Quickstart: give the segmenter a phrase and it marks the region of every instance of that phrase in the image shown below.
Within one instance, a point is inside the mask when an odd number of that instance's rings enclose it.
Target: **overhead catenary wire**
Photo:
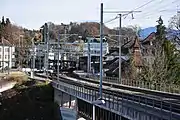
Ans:
[[[143,4],[136,8],[128,12],[127,10],[128,13],[122,15],[122,16],[126,16],[134,12],[134,11],[144,7],[149,4],[153,2],[153,1],[157,1],[155,0],[151,0],[147,2],[148,3]],[[119,18],[119,16],[116,16],[116,17],[105,22],[103,23],[105,24],[113,21]],[[108,14],[108,12],[111,13],[113,11],[106,11]],[[117,10],[116,12],[118,12]]]
[[[169,2],[165,4],[162,6],[158,6],[158,8],[152,9],[146,12],[143,11],[140,15],[139,13],[140,16],[135,17],[138,18],[136,17],[141,17],[148,16],[150,14],[154,15],[155,14],[159,13],[160,12],[161,13],[166,11],[167,9],[167,12],[169,8],[166,7],[172,7],[172,5],[175,5],[173,4],[178,5],[176,4],[174,4],[180,0],[175,0],[170,2]],[[162,1],[164,0],[162,0],[161,3],[160,3],[157,5],[164,3]],[[159,8],[164,8],[162,9]],[[171,6],[170,5],[171,3]],[[154,7],[153,6],[153,8],[154,8]],[[175,10],[174,9],[174,11],[175,11]]]
[[[119,18],[119,16],[117,16],[113,18],[103,23],[105,24],[113,21]]]
[[[134,12],[133,11],[137,10],[142,8],[155,1],[157,0],[151,0],[149,1],[144,4],[143,4],[136,8],[132,10],[128,13],[126,15],[124,19],[130,14]]]
[[[156,16],[163,16],[168,15],[172,15],[172,13],[175,13],[175,9],[174,11],[169,10],[171,11],[167,10],[160,10],[160,12],[159,10],[157,14],[155,13],[151,13],[147,14],[144,16],[138,16],[133,19],[147,19],[152,18]],[[131,18],[130,20],[132,20]]]

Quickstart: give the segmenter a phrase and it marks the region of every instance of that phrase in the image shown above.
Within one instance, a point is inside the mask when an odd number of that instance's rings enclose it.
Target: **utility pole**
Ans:
[[[32,76],[34,79],[34,75],[35,63],[35,55],[36,51],[34,42],[34,38],[32,41],[33,45],[33,71]]]
[[[90,44],[90,40],[88,40],[88,62],[87,66],[88,65],[87,69],[88,75],[91,71],[91,55]]]
[[[47,80],[48,78],[48,74],[49,60],[49,28],[47,24],[47,34],[46,32],[47,36],[47,44],[46,45],[47,55],[46,58],[47,56],[46,61],[46,70]]]
[[[35,64],[35,51],[34,38],[31,40],[32,46],[32,55],[31,53],[32,58],[30,59],[32,59],[31,64],[32,62],[31,69],[31,78],[34,78],[34,74]]]
[[[122,19],[122,14],[119,14],[119,83],[121,84],[122,83],[121,78],[121,19],[122,21],[121,17]]]
[[[47,34],[47,29],[46,22],[43,27],[43,36],[44,44],[43,48],[47,43],[47,37],[45,36],[47,36],[46,32]],[[44,68],[44,72],[46,75],[46,65],[47,59],[46,61],[47,57],[47,52],[46,54],[47,50],[45,50],[44,55],[44,65],[43,63]]]
[[[4,73],[4,38],[2,38],[3,47],[2,48],[2,54],[3,52],[2,57],[2,73]]]
[[[100,86],[99,90],[100,98],[102,98],[102,87],[103,73],[103,54],[102,56],[103,52],[103,45],[102,47],[103,43],[103,3],[101,3],[101,7],[100,10],[101,8],[100,13]]]
[[[121,45],[122,47],[121,42],[121,35],[122,37],[121,33],[122,21],[122,17],[124,16],[128,16],[126,15],[132,14],[132,18],[133,17],[133,13],[142,12],[140,11],[104,11],[104,13],[118,13],[119,17],[119,35],[118,40],[119,38],[119,83],[122,84],[121,77],[122,77],[121,74]]]
[[[44,28],[44,39],[46,40],[44,40],[46,47],[45,58],[44,65],[45,71],[44,71],[46,75],[48,75],[48,64],[49,60],[48,62],[49,56],[48,58],[49,54],[49,34],[48,27],[47,23],[45,23]],[[47,77],[48,77],[49,76],[47,76]]]
[[[58,52],[57,65],[57,76],[59,81],[59,69],[60,65],[59,67],[60,63],[59,61],[60,55],[60,32],[59,32],[58,45]]]
[[[8,46],[8,75],[10,71],[10,66],[9,68],[10,62],[10,46]]]

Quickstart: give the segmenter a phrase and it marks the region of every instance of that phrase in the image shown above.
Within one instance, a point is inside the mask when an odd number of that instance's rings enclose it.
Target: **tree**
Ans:
[[[3,15],[1,25],[4,26],[5,26],[5,22],[4,17]]]
[[[129,28],[130,28],[137,34],[135,35],[139,35],[139,33],[141,29],[142,28],[138,25],[133,25],[135,26],[129,26]]]
[[[2,36],[2,25],[0,20],[0,40]]]
[[[175,45],[168,40],[166,39],[165,34],[166,33],[165,29],[166,29],[164,25],[163,26],[163,21],[160,16],[158,21],[156,36],[156,38],[153,43],[154,50],[153,54],[154,53],[153,57],[152,64],[148,64],[148,63],[144,61],[142,73],[139,74],[139,79],[150,82],[153,84],[160,84],[165,83],[169,84],[178,83],[180,84],[180,60],[179,62],[180,56],[179,52],[176,48]]]
[[[6,18],[6,24],[5,22],[6,26],[7,26],[11,24],[10,20],[8,19],[10,18]]]
[[[180,13],[178,11],[178,14],[173,16],[173,17],[170,18],[169,22],[169,26],[167,26],[171,29],[173,29],[180,30]]]

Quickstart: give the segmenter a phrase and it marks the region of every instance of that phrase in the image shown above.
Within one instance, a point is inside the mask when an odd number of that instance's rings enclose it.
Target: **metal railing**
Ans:
[[[104,106],[100,106],[103,108],[109,110],[111,110],[111,112],[115,112],[115,113],[123,116],[127,118],[132,119],[144,120],[144,118],[139,118],[143,115],[145,115],[147,118],[149,114],[150,115],[155,119],[159,118],[163,119],[165,118],[169,120],[178,120],[179,115],[175,114],[175,112],[179,113],[180,109],[176,107],[169,102],[165,101],[162,100],[164,99],[155,100],[157,99],[151,99],[137,95],[130,95],[122,93],[115,93],[104,89],[103,92],[103,100],[104,98],[106,102]],[[89,86],[77,83],[78,84],[74,83],[62,82],[63,81],[62,79],[59,81],[53,81],[52,83],[55,88],[86,101],[92,103],[92,101],[95,101],[98,97],[98,88],[97,88],[93,86]],[[138,115],[133,114],[133,115],[130,113],[137,113]]]
[[[143,81],[135,80],[125,79],[121,79],[121,84],[124,85],[135,87],[147,89],[158,91],[167,92],[171,93],[180,94],[180,85],[171,84],[161,83],[154,83]],[[120,78],[114,77],[103,77],[103,82],[115,83],[120,84],[119,79]],[[91,76],[86,76],[86,78],[89,77],[91,79],[99,81],[99,76],[95,76],[89,75]]]

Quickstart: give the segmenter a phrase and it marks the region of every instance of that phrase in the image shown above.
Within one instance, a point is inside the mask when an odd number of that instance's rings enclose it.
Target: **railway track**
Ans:
[[[166,93],[159,93],[158,91],[156,95],[156,91],[143,91],[140,89],[130,88],[126,86],[116,85],[108,83],[103,83],[103,86],[106,86],[119,89],[128,90],[135,92],[139,92],[144,94],[132,94],[124,93],[119,91],[108,89],[108,90],[103,88],[103,93],[108,94],[112,94],[112,93],[118,98],[123,98],[124,100],[133,101],[137,103],[144,104],[148,106],[151,106],[152,108],[156,108],[164,110],[169,111],[176,113],[180,115],[180,102],[179,95]],[[75,78],[83,81],[92,83],[97,84],[96,86],[97,87],[82,83],[78,83],[74,81],[68,79],[64,77],[60,76],[61,81],[67,83],[72,84],[77,86],[86,88],[91,90],[95,90],[98,91],[99,89],[98,84],[100,83],[97,81],[92,80],[88,79],[81,78],[77,75],[71,74],[67,74],[67,76]],[[57,79],[56,75],[53,75],[53,77],[50,76],[49,79]],[[44,76],[36,74],[37,76],[42,77],[47,77],[45,76]],[[165,100],[163,99],[166,98]]]

